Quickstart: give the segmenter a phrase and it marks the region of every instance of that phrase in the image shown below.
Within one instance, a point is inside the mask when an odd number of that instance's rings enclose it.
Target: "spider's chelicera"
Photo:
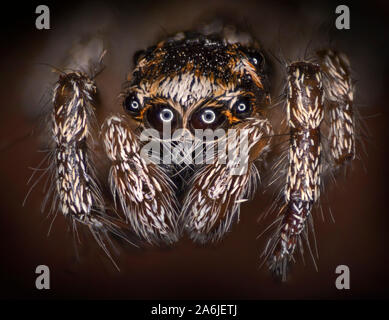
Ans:
[[[259,172],[255,162],[276,160],[273,169],[283,182],[281,196],[277,199],[278,225],[265,250],[265,255],[272,269],[285,275],[285,266],[291,259],[305,229],[313,207],[318,200],[323,177],[331,168],[335,168],[354,158],[353,88],[348,60],[343,54],[330,50],[317,51],[311,61],[296,61],[285,67],[286,78],[285,104],[278,109],[271,105],[270,88],[271,81],[264,52],[252,37],[229,27],[222,27],[217,30],[208,29],[179,33],[135,55],[135,69],[129,73],[120,96],[124,114],[110,116],[101,127],[101,136],[110,165],[108,181],[112,193],[110,197],[101,193],[94,169],[91,153],[91,124],[94,117],[94,99],[97,89],[92,76],[80,71],[71,71],[61,74],[54,88],[52,118],[54,201],[54,208],[72,220],[73,224],[83,224],[88,226],[102,247],[106,250],[103,236],[112,232],[125,236],[124,229],[132,230],[142,239],[150,243],[175,243],[184,232],[193,240],[201,243],[220,240],[239,217],[240,205],[252,197],[259,183]],[[277,147],[274,141],[283,134],[287,137],[286,157],[268,157]],[[111,212],[113,207],[123,215],[119,220]],[[272,124],[270,119],[286,119]],[[271,117],[272,112],[278,112],[280,117]],[[158,141],[158,149],[149,143]],[[328,157],[322,158],[323,151],[328,151]]]

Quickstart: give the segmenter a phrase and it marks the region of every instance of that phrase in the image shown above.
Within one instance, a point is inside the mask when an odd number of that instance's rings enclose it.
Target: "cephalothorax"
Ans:
[[[271,101],[270,79],[264,52],[252,37],[229,27],[222,26],[217,30],[208,29],[179,33],[135,55],[135,68],[128,76],[120,95],[125,114],[108,117],[101,129],[101,138],[110,163],[108,180],[112,195],[108,198],[100,192],[99,184],[93,172],[91,126],[94,120],[94,97],[97,89],[91,74],[77,70],[64,71],[54,88],[51,123],[52,127],[53,172],[55,208],[76,223],[87,225],[101,245],[105,248],[102,236],[112,232],[125,236],[124,229],[132,230],[142,239],[150,243],[174,243],[185,232],[195,241],[203,242],[220,240],[238,218],[241,203],[250,199],[259,183],[256,160],[266,161],[276,136],[282,135],[288,139],[285,162],[278,161],[282,156],[272,158],[276,164],[273,168],[284,180],[280,198],[276,200],[279,215],[278,226],[265,251],[266,256],[272,269],[283,273],[287,262],[291,259],[319,195],[323,176],[329,171],[354,158],[353,86],[350,77],[350,65],[344,55],[331,50],[319,50],[310,61],[296,61],[286,67],[286,89],[284,103],[280,108],[275,108]],[[148,161],[142,151],[146,143],[141,137],[146,128],[161,134],[154,139],[162,144],[162,149],[178,146],[201,130],[213,133],[213,140],[206,142],[199,140],[188,149],[180,149],[182,163]],[[214,144],[223,140],[230,155],[222,161],[219,153],[214,153],[203,162],[194,162],[210,143]],[[232,141],[229,131],[246,138],[245,148],[239,148]],[[271,112],[279,112],[283,121],[276,123],[269,122]],[[237,170],[237,159],[245,154],[245,170]],[[164,136],[166,127],[172,132],[180,130],[188,135]],[[151,159],[161,160],[163,151],[152,154]],[[112,214],[112,208],[116,208],[122,218]],[[328,151],[327,159],[322,158],[323,150]],[[113,199],[114,205],[107,204]]]

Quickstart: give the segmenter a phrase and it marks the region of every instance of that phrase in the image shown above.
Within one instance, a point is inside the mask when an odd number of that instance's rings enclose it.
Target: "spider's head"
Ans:
[[[135,56],[136,67],[125,85],[122,103],[125,111],[129,114],[145,128],[153,128],[161,132],[165,124],[169,125],[172,131],[180,128],[187,129],[193,134],[196,129],[210,129],[215,130],[221,128],[226,130],[235,124],[241,122],[259,112],[269,100],[267,77],[264,71],[264,58],[261,52],[253,47],[242,46],[238,43],[230,43],[226,40],[216,35],[205,36],[197,33],[180,33],[175,36],[164,41]]]

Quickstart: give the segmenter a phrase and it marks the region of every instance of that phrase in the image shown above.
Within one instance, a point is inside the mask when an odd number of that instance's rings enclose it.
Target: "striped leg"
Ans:
[[[223,164],[219,157],[215,159],[214,163],[206,165],[196,172],[191,182],[189,191],[184,201],[184,224],[187,231],[192,239],[201,243],[220,240],[229,229],[232,223],[239,218],[239,209],[241,203],[248,200],[255,192],[258,173],[254,163],[268,148],[272,131],[270,123],[266,120],[252,118],[243,123],[236,126],[236,136],[240,135],[240,148],[233,141],[227,140],[227,145],[230,155]],[[237,170],[237,157],[243,159],[245,154],[247,155],[246,162],[246,168],[242,167],[242,171]],[[244,144],[242,138],[246,135],[247,142],[246,147],[242,147]]]
[[[271,257],[270,268],[285,279],[287,262],[291,259],[300,235],[304,228],[314,203],[319,197],[321,173],[321,152],[320,125],[324,115],[322,77],[319,65],[302,62],[292,63],[288,68],[287,114],[290,133],[289,162],[286,185],[284,191],[284,202],[281,207],[282,218],[280,227],[275,237],[269,242],[267,250],[270,250]]]
[[[132,131],[128,124],[128,120],[124,117],[112,116],[103,124],[102,133],[106,152],[111,162],[109,181],[114,198],[118,197],[122,208],[131,225],[138,236],[151,243],[157,243],[161,241],[172,243],[178,240],[177,215],[177,202],[173,188],[173,184],[161,167],[154,163],[146,161],[141,155],[141,147],[137,137]]]
[[[323,82],[326,99],[326,110],[328,108],[330,115],[330,138],[329,136],[331,154],[334,166],[338,167],[355,158],[355,147],[354,124],[354,119],[352,106],[354,89],[350,75],[350,65],[347,57],[343,54],[335,52],[331,50],[326,50],[317,52],[320,62],[321,68],[323,72]]]
[[[96,87],[93,81],[83,73],[74,72],[61,75],[54,89],[53,99],[52,130],[53,139],[55,144],[54,157],[55,180],[56,194],[55,198],[58,203],[60,211],[66,216],[70,216],[73,220],[87,225],[92,228],[98,228],[103,226],[103,219],[101,213],[105,210],[102,198],[92,174],[92,165],[88,149],[88,138],[91,128],[91,120],[95,117],[92,104],[93,96],[96,92]]]

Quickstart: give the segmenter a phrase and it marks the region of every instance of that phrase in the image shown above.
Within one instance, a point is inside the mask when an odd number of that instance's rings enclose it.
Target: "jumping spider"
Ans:
[[[353,102],[353,85],[350,76],[350,65],[345,55],[332,50],[318,50],[311,60],[290,63],[284,70],[287,77],[284,104],[275,109],[270,96],[270,78],[264,52],[252,36],[231,27],[223,26],[217,30],[203,29],[179,33],[135,55],[135,68],[128,75],[120,95],[121,103],[126,114],[110,116],[103,124],[100,133],[110,165],[109,184],[112,195],[111,200],[104,197],[96,177],[91,152],[94,146],[91,142],[95,95],[97,91],[93,74],[79,70],[67,70],[60,75],[53,91],[51,119],[54,209],[59,211],[75,225],[87,225],[102,247],[106,250],[104,236],[112,232],[126,237],[122,230],[131,230],[148,243],[175,243],[184,231],[195,241],[202,243],[221,239],[238,218],[241,203],[252,198],[259,180],[257,160],[275,159],[274,171],[284,179],[280,197],[277,201],[278,225],[265,250],[265,256],[272,270],[284,275],[287,263],[291,260],[305,230],[313,207],[318,200],[323,176],[355,158]],[[141,153],[145,142],[140,139],[141,132],[149,127],[162,134],[167,123],[172,130],[183,129],[192,136],[197,129],[235,129],[237,133],[245,132],[247,136],[247,170],[239,174],[230,174],[236,165],[237,152],[223,163],[216,156],[211,163],[169,164],[147,161]],[[277,148],[274,142],[281,135],[286,136],[288,146],[284,157],[267,157]],[[182,137],[165,139],[162,135],[160,141],[165,147],[182,143]],[[279,112],[281,121],[270,123],[272,112]],[[111,214],[112,210],[119,212],[120,218]],[[205,149],[206,143],[201,143],[196,146]],[[226,134],[224,138],[229,146],[230,141]],[[114,205],[106,205],[113,199]],[[161,155],[153,153],[155,159]]]

